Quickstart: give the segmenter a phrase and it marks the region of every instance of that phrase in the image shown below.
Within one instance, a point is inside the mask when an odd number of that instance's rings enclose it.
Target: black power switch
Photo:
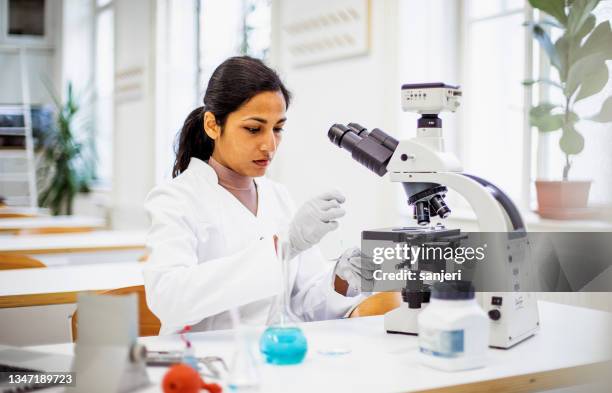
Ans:
[[[491,304],[497,306],[501,306],[502,304],[502,297],[494,296],[492,298]]]
[[[488,311],[488,314],[491,320],[496,321],[500,319],[501,317],[501,313],[499,310],[495,309]]]

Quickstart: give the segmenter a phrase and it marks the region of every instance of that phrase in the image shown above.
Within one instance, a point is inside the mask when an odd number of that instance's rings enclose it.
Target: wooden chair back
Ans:
[[[19,235],[33,235],[56,234],[81,233],[92,232],[94,229],[90,227],[81,227],[78,226],[74,227],[50,227],[32,228],[28,228],[20,229],[14,234]]]
[[[0,206],[0,219],[4,219],[23,218],[30,218],[35,216],[32,214],[23,213],[13,212],[2,211],[2,208]]]
[[[401,293],[397,292],[380,292],[366,298],[353,310],[349,317],[351,318],[369,316],[382,315],[400,306],[402,303]]]
[[[40,261],[36,259],[26,255],[16,254],[6,254],[0,253],[0,270],[26,269],[29,268],[43,268],[47,266]]]
[[[144,285],[137,286],[133,286],[115,289],[102,292],[101,294],[108,295],[124,295],[134,293],[138,294],[139,331],[139,336],[153,336],[158,335],[161,327],[161,323],[158,319],[147,306]],[[76,341],[78,333],[78,309],[73,314],[71,319],[72,337],[73,341]]]

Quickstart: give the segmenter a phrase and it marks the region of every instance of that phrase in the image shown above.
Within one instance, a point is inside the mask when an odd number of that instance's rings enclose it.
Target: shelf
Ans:
[[[25,47],[26,52],[41,52],[39,51],[48,52],[55,52],[55,46],[43,43],[27,43]],[[0,45],[0,53],[11,54],[19,55],[20,49],[24,47],[24,44],[20,43],[16,44],[8,44],[4,43]]]
[[[4,149],[0,148],[0,158],[3,159],[16,158],[23,159],[27,159],[27,152],[25,148],[23,149]]]
[[[0,127],[0,135],[5,136],[25,136],[25,127]]]
[[[1,173],[0,176],[0,181],[21,182],[28,182],[29,180],[28,178],[29,174],[27,173]]]
[[[30,197],[28,196],[5,196],[5,203],[8,207],[23,206],[29,206],[30,202]]]
[[[22,104],[16,103],[14,104],[0,104],[0,113],[3,114],[19,114],[23,115],[24,111],[24,105]]]

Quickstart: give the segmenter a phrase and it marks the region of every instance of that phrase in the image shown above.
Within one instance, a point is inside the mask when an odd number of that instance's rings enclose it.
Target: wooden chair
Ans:
[[[141,263],[147,262],[149,260],[150,254],[149,250],[147,248],[143,253],[138,259],[137,261]]]
[[[151,311],[148,307],[146,301],[145,289],[143,285],[139,285],[100,292],[104,295],[124,295],[134,293],[138,295],[139,330],[139,336],[153,336],[158,335],[161,325],[159,320]],[[73,314],[71,320],[72,339],[76,342],[78,331],[78,309]]]
[[[35,217],[35,215],[31,214],[24,213],[10,212],[2,211],[2,209],[0,206],[0,219],[19,218],[28,218]]]
[[[40,261],[36,259],[29,256],[17,254],[4,254],[0,253],[0,270],[26,269],[29,268],[43,268],[47,266]]]
[[[353,310],[349,316],[349,318],[369,316],[382,315],[400,306],[402,302],[401,294],[398,292],[380,292],[365,299]]]
[[[19,229],[14,235],[34,235],[55,234],[78,233],[92,232],[94,229],[91,227],[49,227],[33,228],[29,228]]]

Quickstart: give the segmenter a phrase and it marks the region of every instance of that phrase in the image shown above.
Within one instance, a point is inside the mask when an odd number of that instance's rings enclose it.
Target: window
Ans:
[[[157,2],[156,21],[155,80],[156,98],[155,124],[156,132],[155,168],[156,181],[160,182],[170,177],[175,157],[174,148],[176,137],[189,113],[202,104],[197,96],[198,89],[197,68],[197,22],[198,18],[197,7],[198,2],[179,0],[161,0]]]
[[[531,71],[532,57],[527,29],[522,25],[526,18],[525,2],[505,0],[466,0],[465,4],[464,17],[465,22],[463,78],[464,101],[461,109],[463,113],[461,145],[461,156],[465,172],[475,174],[492,182],[501,188],[521,207],[528,208],[531,173],[531,129],[525,122],[525,108],[530,106],[522,82]]]
[[[243,0],[242,28],[242,35],[240,53],[265,60],[268,56],[271,36],[271,0]]]
[[[569,180],[593,180],[589,200],[591,205],[612,205],[612,156],[609,150],[612,145],[611,125],[593,122],[584,119],[597,113],[606,98],[612,96],[612,85],[609,81],[602,91],[590,97],[576,103],[573,109],[581,116],[582,120],[576,124],[576,128],[583,136],[585,140],[584,150],[579,154],[570,158],[572,163],[569,175]],[[539,155],[537,162],[537,170],[533,173],[539,178],[560,180],[562,176],[565,157],[559,147],[560,131],[549,133],[542,133],[534,137]],[[534,104],[543,101],[557,103],[563,103],[564,99],[559,90],[542,83],[534,91],[534,95],[539,95],[540,100],[534,100]],[[596,26],[603,22],[612,20],[612,1],[601,1],[593,12],[596,17]],[[537,76],[557,81],[559,77],[557,71],[549,65],[546,57],[543,52],[539,57],[542,59]],[[554,43],[558,37],[559,30],[554,28],[549,30]],[[608,61],[609,74],[612,75],[612,67]],[[538,14],[537,19],[545,16]]]
[[[114,18],[112,1],[98,1],[95,14],[95,48],[94,79],[96,96],[95,105],[95,140],[97,155],[97,175],[100,186],[110,186],[112,180],[113,160],[113,102],[114,80]]]
[[[200,98],[204,94],[207,83],[212,73],[217,66],[228,57],[239,55],[247,55],[265,60],[268,54],[271,40],[271,0],[227,0],[223,1],[207,0],[199,0],[199,64]]]
[[[465,24],[463,72],[464,92],[461,156],[465,171],[480,175],[498,185],[525,210],[533,210],[537,206],[533,180],[538,179],[561,180],[565,158],[559,147],[560,131],[542,134],[528,124],[528,113],[531,106],[543,101],[563,102],[558,92],[546,85],[534,86],[531,90],[522,86],[523,80],[535,78],[558,80],[558,75],[549,65],[545,53],[523,25],[525,20],[544,18],[538,11],[533,11],[523,0],[465,0],[464,18]],[[573,157],[570,179],[593,179],[589,202],[594,205],[609,205],[612,199],[612,157],[609,153],[609,147],[612,143],[609,124],[580,121],[576,127],[585,136],[585,147],[582,153]],[[575,108],[584,118],[594,114],[606,97],[612,95],[612,87],[609,83],[602,92],[579,103]],[[612,17],[612,3],[603,0],[594,11],[598,23]],[[556,31],[552,28],[551,33],[554,43]]]

